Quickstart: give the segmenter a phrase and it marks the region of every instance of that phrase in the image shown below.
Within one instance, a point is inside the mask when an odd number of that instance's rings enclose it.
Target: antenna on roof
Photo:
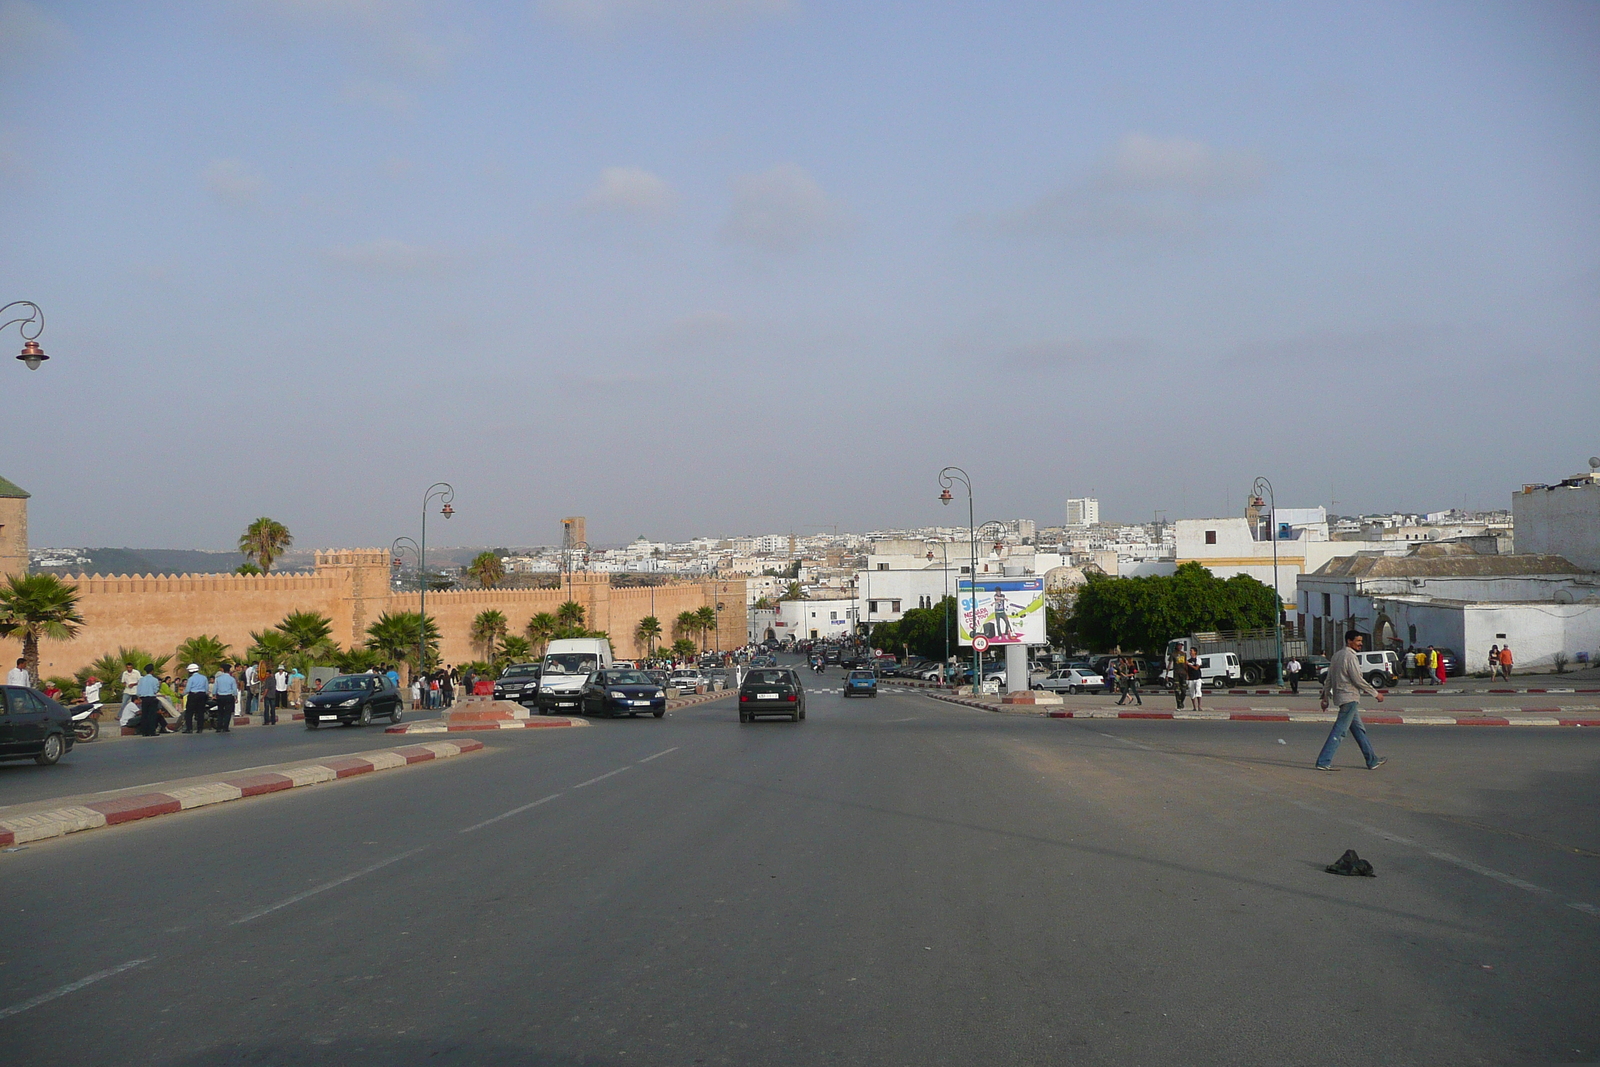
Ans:
[[[1588,462],[1591,469],[1600,469],[1600,457],[1590,457]]]

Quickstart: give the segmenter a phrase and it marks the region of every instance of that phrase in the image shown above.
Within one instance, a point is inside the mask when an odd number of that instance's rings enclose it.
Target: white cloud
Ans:
[[[442,23],[434,14],[435,5],[424,0],[256,0],[257,9],[271,17],[311,31],[337,35],[351,48],[360,65],[374,69],[387,78],[416,80],[438,78],[448,73],[455,60],[468,49],[469,43],[463,32]]]
[[[609,212],[651,217],[660,217],[670,213],[675,204],[676,196],[669,184],[657,175],[638,167],[607,167],[602,170],[597,185],[583,198],[582,207],[592,212]]]
[[[380,274],[416,274],[438,270],[447,264],[449,257],[442,250],[407,243],[394,239],[381,239],[356,245],[331,247],[326,252],[327,259],[338,265]]]
[[[733,206],[721,230],[726,241],[772,252],[796,251],[818,243],[844,230],[848,221],[844,210],[797,164],[785,163],[758,174],[741,176],[733,180]]]
[[[63,23],[36,5],[25,0],[8,0],[0,5],[0,62],[11,63],[34,62],[65,50],[73,44],[73,36]]]
[[[203,173],[203,181],[210,192],[224,205],[237,209],[261,210],[265,205],[265,200],[269,187],[265,179],[241,160],[234,158],[220,158],[210,161]]]
[[[788,14],[796,6],[789,0],[542,0],[540,7],[551,18],[577,28],[589,30],[609,30],[634,22],[655,20],[702,28]]]
[[[998,220],[1002,229],[1016,233],[1108,237],[1142,234],[1179,234],[1198,232],[1216,203],[1258,192],[1269,170],[1263,158],[1252,152],[1217,148],[1200,141],[1185,138],[1157,139],[1138,132],[1125,135],[1105,159],[1085,178],[1069,184]]]

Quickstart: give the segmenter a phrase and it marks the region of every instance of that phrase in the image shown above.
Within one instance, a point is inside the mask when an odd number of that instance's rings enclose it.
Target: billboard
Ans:
[[[958,580],[959,644],[972,645],[973,630],[987,639],[989,647],[1012,645],[1047,645],[1043,576]]]

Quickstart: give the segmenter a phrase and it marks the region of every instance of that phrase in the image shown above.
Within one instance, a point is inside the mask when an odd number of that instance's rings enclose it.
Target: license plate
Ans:
[[[756,693],[756,699],[761,700],[775,700],[779,699],[779,694],[771,693]]]
[[[631,701],[631,706],[648,706],[653,702],[648,699],[637,699]]]

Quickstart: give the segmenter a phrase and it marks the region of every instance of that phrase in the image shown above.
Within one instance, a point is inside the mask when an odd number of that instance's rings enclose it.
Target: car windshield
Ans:
[[[861,671],[857,670],[850,672],[849,677],[851,679],[870,679],[874,677],[871,671]]]
[[[699,672],[694,670],[678,670],[673,672],[672,678],[695,678],[699,677]]]
[[[376,677],[367,675],[341,676],[329,680],[323,688],[323,691],[363,691],[375,687]]]
[[[516,678],[537,676],[539,672],[537,665],[530,664],[508,666],[502,674],[502,678]]]
[[[630,670],[611,670],[599,672],[599,683],[605,685],[648,685],[652,684],[650,680],[642,671],[628,669]]]
[[[550,654],[544,662],[543,673],[547,676],[559,676],[588,675],[598,668],[598,658],[595,654],[575,653]]]
[[[749,673],[746,678],[745,685],[776,685],[785,684],[790,681],[789,672],[785,670],[757,670]]]

